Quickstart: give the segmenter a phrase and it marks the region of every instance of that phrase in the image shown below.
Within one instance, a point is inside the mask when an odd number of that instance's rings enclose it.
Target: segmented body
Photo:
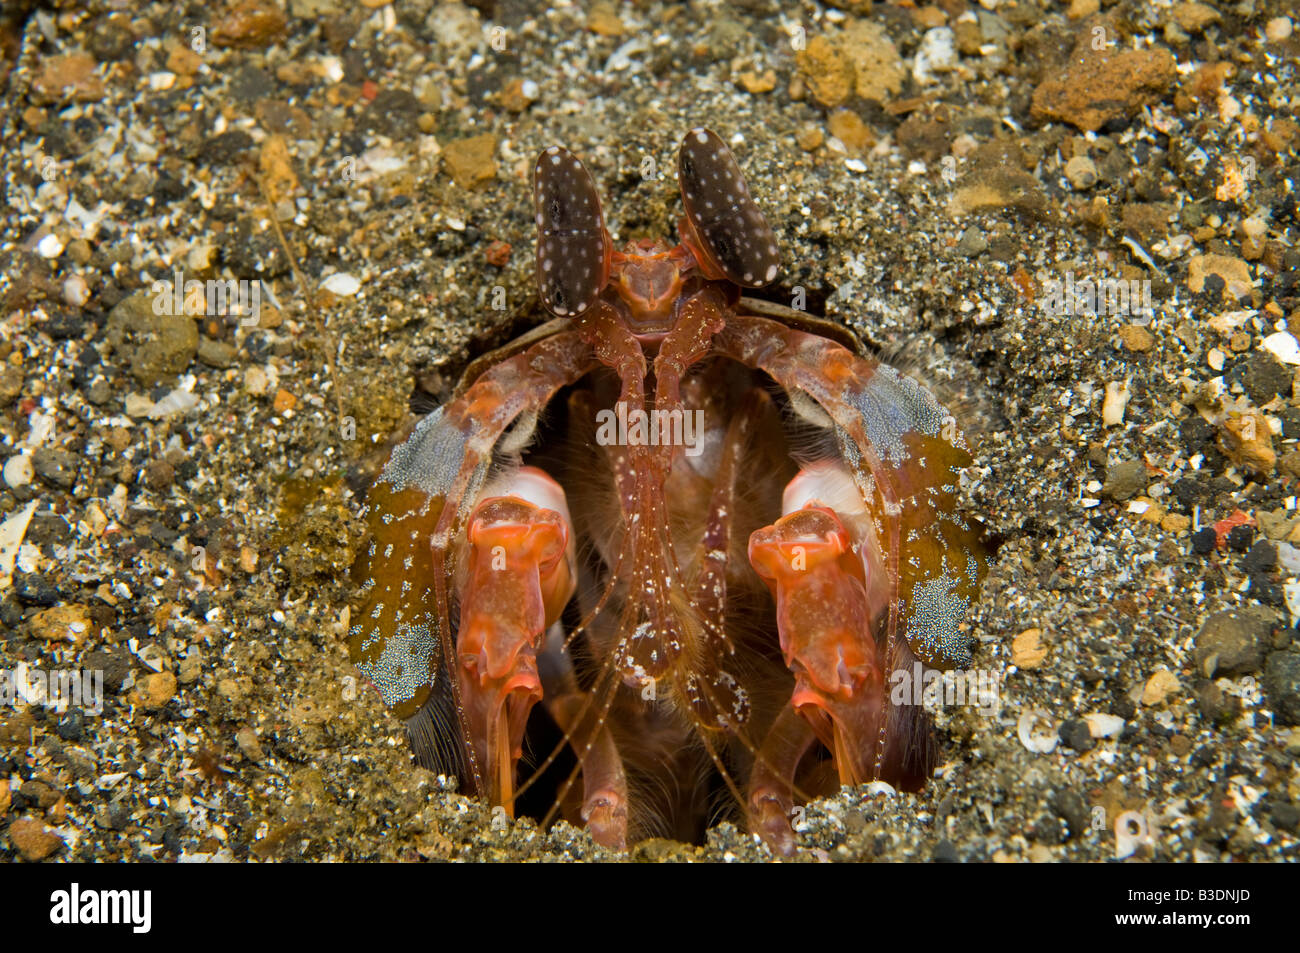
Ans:
[[[776,322],[739,290],[771,283],[779,267],[778,247],[729,150],[712,132],[696,128],[683,140],[678,170],[686,212],[676,246],[642,240],[614,252],[592,179],[575,156],[555,146],[539,156],[535,180],[540,300],[560,321],[537,341],[489,363],[395,450],[370,494],[372,540],[355,567],[363,598],[350,635],[353,659],[410,729],[420,758],[511,809],[532,780],[516,786],[524,735],[538,702],[564,741],[534,758],[535,777],[568,751],[575,764],[551,797],[613,847],[647,831],[688,835],[709,817],[709,783],[730,787],[753,828],[780,850],[791,848],[787,811],[829,762],[841,781],[923,781],[929,758],[924,714],[916,707],[891,705],[885,687],[891,673],[916,663],[951,669],[971,660],[962,623],[987,568],[981,528],[957,514],[959,473],[971,460],[954,422],[920,385],[818,333],[818,322],[792,314]],[[581,803],[566,809],[565,798],[579,775],[585,788]],[[684,426],[699,420],[698,444],[686,446]]]

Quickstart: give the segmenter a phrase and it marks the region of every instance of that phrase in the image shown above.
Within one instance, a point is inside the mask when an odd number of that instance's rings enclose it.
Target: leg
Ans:
[[[472,734],[461,701],[449,619],[452,539],[475,505],[496,441],[521,413],[542,408],[558,389],[581,378],[596,366],[590,349],[576,332],[552,335],[485,372],[460,397],[422,420],[409,439],[395,449],[370,493],[368,505],[371,540],[353,567],[353,577],[361,589],[361,602],[349,634],[350,657],[398,717],[405,719],[423,761],[431,761],[443,746],[426,743],[446,733],[449,718],[459,724],[457,745]],[[474,745],[464,744],[463,785],[480,792],[487,788]]]
[[[795,836],[791,824],[794,802],[794,779],[800,763],[810,747],[815,743],[816,737],[808,721],[799,715],[791,705],[787,705],[778,716],[764,741],[750,779],[748,805],[751,827],[773,850],[787,856],[793,853]]]
[[[960,625],[986,573],[988,555],[981,524],[958,513],[957,496],[961,470],[972,461],[954,421],[918,384],[886,367],[858,357],[832,341],[752,315],[736,315],[713,340],[717,352],[770,375],[793,397],[806,394],[826,413],[840,446],[840,460],[858,491],[855,506],[864,507],[865,521],[879,544],[864,566],[878,561],[877,572],[864,578],[869,619],[876,620],[873,606],[883,598],[886,620],[879,632],[876,664],[887,669],[900,634],[923,663],[945,669],[970,663],[970,641]],[[852,775],[880,776],[891,719],[871,716],[881,726],[870,756],[862,763],[863,752],[846,750],[839,765],[842,776],[850,757]],[[816,626],[834,622],[828,617],[800,622],[788,617],[790,646],[806,641]],[[823,705],[826,715],[846,730],[851,726],[832,705]],[[802,586],[794,576],[783,578],[788,596],[793,599]],[[838,518],[846,514],[837,506],[832,514]],[[834,588],[847,592],[841,579]],[[779,540],[767,540],[777,552]]]

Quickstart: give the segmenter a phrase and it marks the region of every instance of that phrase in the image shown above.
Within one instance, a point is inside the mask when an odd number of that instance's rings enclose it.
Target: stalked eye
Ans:
[[[582,163],[569,151],[560,147],[551,147],[542,152],[536,164],[534,181],[538,236],[536,267],[537,280],[542,303],[551,312],[560,317],[582,313],[593,303],[607,282],[609,271],[609,247],[595,183]]]
[[[730,281],[746,287],[761,287],[772,282],[779,272],[779,253],[773,232],[751,196],[734,155],[716,134],[704,128],[694,128],[686,135],[679,150],[679,182],[688,221],[704,252]]]

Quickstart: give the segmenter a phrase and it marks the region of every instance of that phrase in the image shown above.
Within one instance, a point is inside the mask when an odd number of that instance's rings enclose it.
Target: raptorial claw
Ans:
[[[460,694],[473,744],[484,768],[489,799],[513,814],[514,765],[522,753],[523,734],[530,710],[543,697],[536,656],[546,627],[557,618],[574,591],[572,531],[562,488],[541,471],[527,466],[489,488],[472,513],[468,525],[465,579],[461,589],[461,622],[457,644]]]
[[[884,685],[885,658],[872,632],[872,621],[884,607],[875,589],[869,547],[864,539],[856,540],[846,525],[856,514],[841,515],[820,501],[845,497],[836,469],[805,470],[788,488],[783,504],[787,512],[775,524],[753,532],[749,547],[750,562],[775,594],[780,645],[796,681],[791,703],[832,753],[842,783],[855,784],[872,778],[885,708]]]

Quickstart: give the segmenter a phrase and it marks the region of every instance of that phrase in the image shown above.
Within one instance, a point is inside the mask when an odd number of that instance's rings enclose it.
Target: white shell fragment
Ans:
[[[62,286],[63,297],[65,302],[74,307],[83,307],[89,299],[89,288],[85,279],[78,275],[72,275],[65,280]]]
[[[950,27],[935,27],[925,33],[913,63],[913,78],[919,84],[924,85],[936,82],[935,73],[948,72],[956,68],[958,61],[955,33]]]
[[[1125,720],[1119,716],[1102,713],[1087,713],[1083,717],[1089,728],[1090,736],[1094,738],[1109,738],[1117,736],[1123,729],[1125,725]]]
[[[1283,363],[1291,365],[1300,365],[1300,343],[1289,331],[1280,331],[1265,337],[1261,343],[1263,348],[1269,351]]]
[[[1057,727],[1046,712],[1040,709],[1030,709],[1020,715],[1017,725],[1017,735],[1023,746],[1028,750],[1035,753],[1049,753],[1055,749],[1059,741],[1059,737]]]
[[[361,285],[359,279],[348,273],[339,272],[331,275],[323,281],[321,287],[325,290],[342,297],[350,297],[356,294]]]
[[[44,236],[36,246],[37,253],[42,257],[49,259],[57,258],[62,252],[64,248],[64,244],[55,233],[51,233]]]
[[[28,454],[19,454],[9,458],[4,464],[2,475],[4,483],[10,487],[18,487],[30,483],[34,474],[34,470],[31,458]]]
[[[1291,625],[1294,626],[1300,621],[1300,582],[1287,582],[1283,587],[1285,601],[1290,617]]]
[[[1277,546],[1279,563],[1287,574],[1293,576],[1300,576],[1300,549],[1286,542],[1279,542]]]
[[[1130,389],[1127,382],[1114,381],[1107,383],[1102,409],[1102,421],[1104,426],[1116,426],[1122,423],[1128,401],[1130,397]]]
[[[1127,811],[1116,817],[1114,827],[1116,839],[1115,854],[1116,859],[1123,859],[1133,855],[1142,845],[1153,845],[1154,841],[1151,835],[1150,826],[1145,816],[1137,811]]]
[[[12,581],[12,575],[16,559],[28,526],[37,506],[37,501],[32,500],[25,507],[15,512],[0,525],[0,589],[8,588]]]
[[[179,386],[155,403],[146,396],[134,393],[128,394],[125,401],[125,409],[128,416],[135,418],[147,417],[151,419],[162,419],[177,413],[186,413],[199,405],[199,398],[191,392]]]

